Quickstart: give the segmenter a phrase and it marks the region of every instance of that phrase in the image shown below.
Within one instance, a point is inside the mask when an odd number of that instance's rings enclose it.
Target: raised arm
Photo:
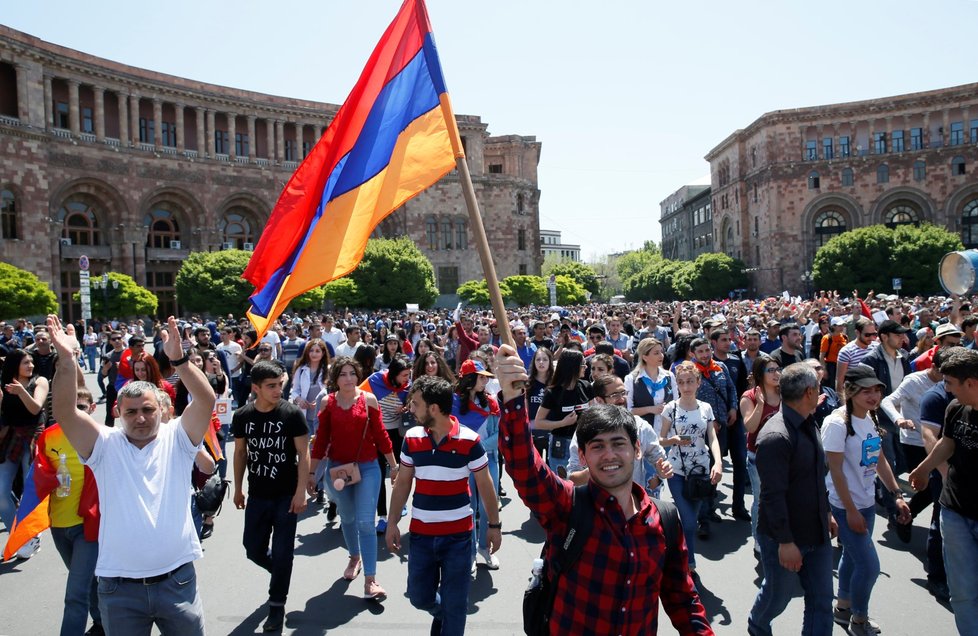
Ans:
[[[188,362],[183,351],[175,317],[169,316],[167,330],[160,332],[164,342],[163,348],[166,355],[174,365],[180,380],[193,399],[181,415],[181,425],[194,445],[200,444],[209,426],[215,403],[215,394],[203,371]]]
[[[76,366],[72,354],[76,338],[64,332],[58,316],[49,315],[46,321],[53,345],[58,352],[58,356],[52,391],[52,410],[54,418],[61,426],[69,442],[83,460],[90,457],[99,436],[100,425],[88,414],[76,408],[77,379],[75,370]]]

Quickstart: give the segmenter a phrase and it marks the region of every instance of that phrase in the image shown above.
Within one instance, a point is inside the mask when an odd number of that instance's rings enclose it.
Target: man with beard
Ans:
[[[474,473],[477,488],[488,517],[488,539],[490,554],[497,552],[502,541],[495,487],[487,470],[488,458],[477,432],[462,426],[452,414],[453,392],[451,384],[440,377],[425,376],[415,381],[410,390],[409,409],[418,424],[406,432],[401,451],[401,467],[394,486],[389,509],[400,510],[404,507],[414,481],[417,476],[410,528],[411,537],[408,561],[408,596],[413,607],[428,611],[434,616],[430,634],[464,634],[471,578],[473,521],[469,489],[469,474]],[[396,552],[402,547],[397,515],[392,515],[388,520],[386,542],[390,552]],[[522,361],[517,358],[525,378]]]

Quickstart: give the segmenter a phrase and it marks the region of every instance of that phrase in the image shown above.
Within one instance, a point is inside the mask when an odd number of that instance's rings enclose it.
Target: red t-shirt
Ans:
[[[751,452],[756,452],[756,444],[758,436],[765,423],[779,411],[780,406],[771,405],[770,403],[765,402],[762,412],[760,426],[753,432],[748,432],[747,437],[747,449]],[[756,404],[757,403],[756,394],[758,389],[755,387],[744,392],[742,397],[746,397]]]
[[[367,408],[365,401],[365,393],[361,392],[350,409],[343,409],[337,403],[335,394],[330,394],[323,409],[319,414],[319,422],[311,454],[312,459],[321,459],[328,455],[329,459],[337,463],[357,462],[362,463],[376,461],[378,452],[385,454],[393,452],[392,443],[384,427],[379,409]],[[366,426],[366,438],[364,430]]]

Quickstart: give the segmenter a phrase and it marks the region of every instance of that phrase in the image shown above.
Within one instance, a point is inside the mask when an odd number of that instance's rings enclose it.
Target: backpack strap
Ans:
[[[588,484],[574,487],[567,535],[562,544],[557,545],[558,553],[551,565],[551,581],[555,584],[560,575],[567,570],[580,558],[585,543],[592,532],[594,519],[593,504]]]
[[[680,531],[678,510],[674,504],[670,502],[650,497],[653,505],[658,510],[660,517],[660,521],[665,537],[665,546],[667,551],[671,549],[678,549],[678,539]]]

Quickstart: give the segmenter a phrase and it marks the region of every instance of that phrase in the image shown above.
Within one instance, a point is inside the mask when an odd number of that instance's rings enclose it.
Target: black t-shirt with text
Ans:
[[[575,386],[571,389],[559,388],[547,388],[541,406],[548,409],[547,421],[559,421],[563,419],[573,411],[580,411],[587,408],[593,396],[593,391],[590,383],[584,380],[578,380]],[[552,434],[556,436],[572,437],[576,430],[576,424],[553,429]]]
[[[269,412],[261,412],[251,403],[234,411],[232,422],[232,433],[235,438],[244,438],[247,444],[248,494],[252,496],[271,498],[294,495],[298,482],[297,468],[298,456],[295,438],[309,434],[304,414],[296,405],[281,399],[277,406]]]
[[[948,472],[939,501],[941,505],[971,520],[978,520],[978,415],[972,407],[965,406],[954,400],[947,408],[942,435],[955,441],[955,450],[948,462]]]

